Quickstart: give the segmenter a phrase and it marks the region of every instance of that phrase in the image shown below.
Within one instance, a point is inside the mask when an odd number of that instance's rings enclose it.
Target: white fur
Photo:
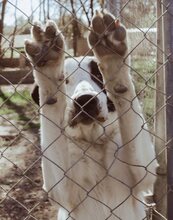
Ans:
[[[41,144],[43,153],[42,166],[43,171],[44,187],[50,198],[59,206],[58,220],[72,219],[81,220],[101,220],[110,219],[137,220],[144,219],[146,215],[145,208],[144,193],[152,192],[155,179],[155,173],[157,165],[154,150],[148,130],[139,104],[129,72],[128,66],[124,64],[124,60],[120,57],[112,55],[101,57],[96,53],[100,68],[104,77],[105,85],[109,96],[112,100],[116,108],[116,112],[110,113],[107,108],[106,101],[106,96],[97,85],[90,77],[89,70],[90,72],[89,63],[94,58],[90,57],[70,58],[65,61],[65,70],[63,67],[64,58],[61,56],[55,66],[51,65],[38,68],[34,74],[39,87],[41,110],[40,108],[41,128]],[[83,94],[91,94],[97,96],[101,109],[99,115],[104,118],[104,122],[93,121],[90,125],[78,124],[74,127],[70,127],[68,122],[73,106],[73,100]],[[53,94],[57,97],[57,102],[52,105],[45,104],[47,97]],[[66,78],[70,79],[67,86],[59,80],[63,71]],[[128,89],[125,93],[118,94],[115,89],[122,86]],[[46,78],[46,75],[53,79],[52,81]]]

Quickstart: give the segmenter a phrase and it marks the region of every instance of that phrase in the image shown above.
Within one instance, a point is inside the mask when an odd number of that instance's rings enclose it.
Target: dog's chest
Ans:
[[[68,150],[69,160],[68,175],[70,178],[69,182],[69,186],[70,198],[73,198],[71,202],[73,208],[78,202],[83,200],[88,192],[95,198],[99,200],[103,200],[112,196],[112,189],[115,188],[110,186],[111,184],[116,186],[116,182],[112,181],[108,175],[108,172],[112,170],[112,164],[115,160],[115,154],[118,150],[118,146],[120,141],[118,129],[116,126],[109,126],[105,127],[96,125],[82,127],[78,126],[78,128],[72,128],[66,131],[68,139]],[[121,170],[117,165],[116,169]],[[74,200],[77,203],[73,204]],[[112,172],[116,174],[115,170]]]
[[[73,139],[73,141],[69,141],[68,145],[70,166],[72,178],[73,178],[82,186],[88,189],[98,182],[105,174],[106,172],[106,160],[107,156],[106,148],[107,144],[97,144],[89,143],[83,140],[78,140],[78,141]]]
[[[93,176],[92,175],[96,177],[98,175],[93,174],[93,172],[100,173],[104,173],[107,168],[107,158],[109,158],[110,160],[111,155],[114,155],[114,151],[117,146],[113,146],[110,144],[110,140],[112,140],[115,135],[114,131],[104,132],[104,128],[102,126],[94,125],[94,124],[90,126],[84,126],[69,130],[66,131],[68,136],[68,146],[70,166],[74,166],[77,167],[77,170],[81,171],[80,173],[81,177],[84,173],[89,176]],[[82,172],[84,170],[86,172]]]
[[[77,146],[76,145],[73,140],[73,142],[69,142],[69,159],[70,163],[69,167],[69,171],[68,173],[71,180],[69,183],[70,191],[70,198],[73,198],[71,202],[72,204],[70,205],[74,206],[77,204],[73,204],[74,201],[78,203],[79,201],[83,200],[87,192],[88,192],[92,191],[92,195],[96,196],[96,198],[98,194],[100,197],[102,190],[103,192],[103,188],[102,184],[99,184],[104,178],[106,175],[106,146],[97,144],[93,145],[89,143],[87,143],[83,141],[78,141]]]
[[[103,144],[105,145],[97,144],[93,145],[85,142],[79,141],[77,147],[73,140],[73,142],[69,142],[69,150],[70,162],[68,175],[69,179],[68,185],[69,189],[69,204],[72,209],[89,195],[89,197],[96,199],[94,200],[103,201],[105,204],[109,204],[112,208],[120,199],[120,201],[124,199],[124,194],[119,195],[119,190],[127,194],[128,188],[120,182],[127,182],[126,176],[128,180],[129,178],[126,168],[125,167],[124,172],[122,175],[121,163],[117,161],[115,156],[116,148],[115,144],[111,144],[110,142]],[[123,178],[125,174],[125,179]]]

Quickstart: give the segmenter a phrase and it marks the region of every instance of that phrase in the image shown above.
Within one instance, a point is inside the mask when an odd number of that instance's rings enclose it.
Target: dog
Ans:
[[[50,199],[57,207],[57,220],[69,219],[82,220],[104,220],[109,219],[136,220],[145,219],[147,206],[145,196],[149,193],[153,193],[153,187],[156,177],[157,161],[150,135],[136,94],[130,73],[127,34],[126,28],[108,12],[97,12],[93,17],[88,38],[89,45],[93,52],[94,56],[65,58],[65,41],[61,32],[53,21],[49,20],[44,27],[38,23],[31,28],[32,41],[26,40],[25,45],[25,50],[33,66],[36,85],[32,98],[39,104],[40,110],[42,161],[42,168],[44,184],[44,188],[48,193]]]

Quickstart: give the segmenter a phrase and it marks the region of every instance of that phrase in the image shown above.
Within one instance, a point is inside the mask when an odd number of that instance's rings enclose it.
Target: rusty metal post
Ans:
[[[164,34],[165,32],[164,38],[165,54],[165,58],[166,66],[165,64],[166,84],[166,128],[167,148],[167,182],[168,186],[167,199],[168,205],[167,216],[168,220],[172,220],[173,218],[173,4],[172,0],[163,0],[164,10],[165,10],[164,21]]]
[[[155,144],[155,148],[159,165],[158,169],[157,170],[157,180],[154,187],[154,200],[156,203],[156,208],[159,213],[166,217],[167,213],[167,199],[165,195],[167,194],[167,176],[166,153],[165,147],[166,137],[166,131],[165,133],[166,128],[165,121],[166,121],[165,116],[166,109],[165,108],[165,71],[163,63],[164,56],[163,47],[163,37],[164,39],[163,32],[163,16],[162,18],[163,10],[163,6],[161,1],[157,1],[157,19],[158,17],[157,26],[157,73],[155,77],[156,82],[155,111],[155,122],[154,120],[155,133],[156,135],[154,139]],[[158,219],[158,217],[154,215],[153,216],[153,220]]]

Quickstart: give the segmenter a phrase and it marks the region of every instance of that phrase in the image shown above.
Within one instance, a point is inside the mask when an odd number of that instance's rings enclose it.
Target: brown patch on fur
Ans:
[[[93,60],[90,62],[90,66],[91,72],[90,71],[91,78],[101,89],[106,95],[106,92],[104,88],[103,79],[102,75],[98,67],[97,63]],[[114,105],[113,103],[109,98],[108,96],[107,98],[107,103],[108,111],[110,112],[114,112],[116,110]]]
[[[33,88],[31,92],[31,96],[34,101],[38,106],[40,101],[39,94],[39,87],[36,83],[35,85],[34,83]]]

